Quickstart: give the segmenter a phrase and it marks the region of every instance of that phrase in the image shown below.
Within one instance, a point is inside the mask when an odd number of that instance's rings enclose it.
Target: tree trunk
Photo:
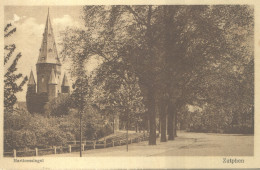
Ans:
[[[159,118],[159,124],[158,127],[159,125],[158,129],[160,135],[161,133],[161,115]]]
[[[113,114],[113,133],[115,133],[115,119]]]
[[[167,114],[163,113],[161,121],[161,142],[166,142],[167,141],[166,132],[166,115]]]
[[[126,138],[127,144],[126,142],[127,148],[126,147],[127,151],[128,153],[128,136],[129,122],[129,114],[128,116],[129,112],[129,109],[127,112],[127,124],[126,128],[127,126],[127,131]]]
[[[177,137],[177,112],[175,112],[174,116],[175,116],[174,120],[175,122],[174,127],[175,125],[174,131],[175,129],[175,137]]]
[[[150,128],[149,135],[149,145],[156,145],[156,117],[155,104],[155,100],[154,91],[151,87],[151,91],[150,89],[148,96],[149,104],[148,113],[149,111],[149,130]]]
[[[172,116],[170,112],[169,111],[168,109],[167,111],[167,134],[169,137],[169,134],[173,132],[171,132],[172,126],[173,125],[169,122],[172,122],[172,117],[170,116]]]
[[[160,108],[161,120],[161,142],[166,142],[167,140],[167,136],[166,136],[167,131],[166,127],[167,129],[167,118],[166,118],[167,116],[166,111],[165,104],[162,104]]]
[[[168,107],[168,136],[169,134],[168,140],[174,140],[175,135],[174,134],[174,107],[171,102]]]
[[[152,111],[152,109],[149,117],[150,121],[150,125],[149,140],[149,145],[156,145],[156,122],[155,120],[156,116],[155,111]]]
[[[173,135],[175,139],[176,136],[176,123],[175,119],[176,121],[176,116],[175,107],[173,110],[173,122],[172,120],[173,126]]]
[[[149,134],[150,130],[150,120],[149,122],[150,117],[148,113],[147,126],[147,131]]]

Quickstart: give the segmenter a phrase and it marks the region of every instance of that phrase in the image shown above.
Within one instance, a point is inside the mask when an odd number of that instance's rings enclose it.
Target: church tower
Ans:
[[[29,80],[27,86],[27,93],[34,94],[36,94],[36,85],[32,70],[31,69]]]
[[[57,97],[62,94],[69,94],[69,87],[68,80],[65,74],[61,85],[61,63],[58,57],[58,54],[56,46],[52,27],[49,13],[49,9],[48,11],[47,18],[42,40],[41,47],[39,50],[39,56],[36,64],[37,84],[35,81],[34,76],[32,71],[31,71],[29,80],[27,86],[28,86],[27,91],[26,98],[27,108],[30,113],[44,113],[46,108],[45,106],[53,99]]]
[[[49,77],[51,78],[49,78],[48,87],[48,97],[49,101],[56,97],[57,97],[57,84],[58,86],[56,79],[54,71],[54,69],[53,68]]]
[[[36,84],[32,70],[31,69],[29,80],[27,86],[26,101],[27,106],[27,110],[31,113],[36,112],[37,110],[35,101],[36,95],[37,97],[36,90]]]
[[[43,37],[41,47],[39,50],[39,55],[38,60],[36,65],[37,75],[37,92],[38,94],[45,93],[49,94],[48,90],[48,86],[50,78],[52,71],[53,70],[57,83],[57,93],[61,93],[61,83],[60,79],[61,75],[61,64],[59,59],[54,37],[53,31],[49,14],[49,9],[48,12],[45,28],[43,35]]]
[[[70,93],[70,88],[66,74],[64,72],[64,75],[61,87],[62,93]]]

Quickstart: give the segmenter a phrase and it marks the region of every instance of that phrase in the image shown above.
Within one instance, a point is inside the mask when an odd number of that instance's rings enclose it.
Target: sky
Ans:
[[[21,52],[22,56],[19,61],[17,65],[17,72],[21,73],[29,78],[30,72],[32,69],[36,80],[36,64],[38,57],[46,21],[48,10],[48,6],[5,6],[4,12],[5,12],[4,18],[5,16],[4,24],[11,23],[16,28],[16,32],[11,36],[5,39],[5,44],[15,44],[16,46],[15,54]],[[66,27],[84,27],[84,23],[81,18],[82,12],[82,6],[49,6],[50,16],[51,22],[53,29],[58,52],[61,52],[61,47],[57,45],[60,43],[61,37],[59,36],[61,31],[64,31]],[[18,101],[25,101],[27,86],[26,84],[23,88],[23,91],[18,93],[17,96]],[[70,77],[68,71],[69,63],[62,63],[62,77],[64,72]],[[88,64],[90,69],[97,63],[90,60]],[[4,69],[8,68],[7,64]],[[13,54],[13,59],[16,55]]]

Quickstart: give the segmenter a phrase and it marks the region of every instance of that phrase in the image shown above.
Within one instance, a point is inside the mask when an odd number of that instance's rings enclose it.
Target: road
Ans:
[[[153,156],[253,156],[254,150],[254,136],[252,135],[221,134],[209,133],[196,133],[184,132],[180,131],[182,132],[178,132],[178,137],[174,141],[162,142],[157,138],[157,145],[150,146],[147,141],[136,143],[129,145],[129,150],[130,151],[126,152],[126,146],[119,146],[102,149],[88,150],[83,152],[83,157],[94,157],[99,156],[103,157],[120,156],[142,156],[146,157]],[[43,155],[46,157],[78,157],[80,152],[74,152],[72,153],[61,154],[55,155]]]

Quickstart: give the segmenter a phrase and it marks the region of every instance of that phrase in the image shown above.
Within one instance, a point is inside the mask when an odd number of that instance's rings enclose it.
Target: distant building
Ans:
[[[61,63],[59,59],[54,37],[53,31],[49,14],[49,10],[48,13],[44,32],[41,47],[39,50],[39,55],[38,60],[36,64],[37,78],[37,84],[36,82],[32,71],[31,71],[29,79],[27,86],[27,91],[26,98],[27,108],[30,113],[36,112],[40,113],[44,112],[44,108],[47,103],[58,96],[62,94],[70,94],[70,87],[65,73],[62,80],[61,73]]]

